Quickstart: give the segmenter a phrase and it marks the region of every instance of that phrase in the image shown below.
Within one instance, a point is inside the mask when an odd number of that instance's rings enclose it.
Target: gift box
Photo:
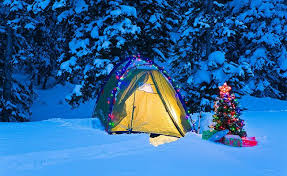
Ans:
[[[255,137],[242,137],[242,143],[243,147],[249,147],[256,146],[258,142],[257,142]]]
[[[237,135],[226,135],[224,138],[224,144],[227,145],[237,147],[242,147],[243,143],[241,137]]]
[[[202,135],[202,139],[207,140],[217,132],[217,130],[205,130],[207,131],[203,131]]]
[[[229,133],[229,131],[227,128],[226,130],[222,130],[217,132],[211,136],[208,140],[216,142],[214,141],[220,141],[223,137]]]

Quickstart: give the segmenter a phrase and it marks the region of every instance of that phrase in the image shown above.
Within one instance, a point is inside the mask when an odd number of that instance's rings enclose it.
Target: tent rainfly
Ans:
[[[125,133],[135,133],[140,132],[163,135],[178,137],[184,137],[186,133],[192,129],[192,128],[188,120],[188,116],[185,110],[184,105],[181,101],[181,97],[177,89],[172,86],[172,80],[165,71],[151,60],[137,56],[134,56],[121,63],[113,69],[107,79],[105,80],[104,85],[98,96],[97,103],[94,109],[93,116],[99,118],[108,133],[112,134]]]

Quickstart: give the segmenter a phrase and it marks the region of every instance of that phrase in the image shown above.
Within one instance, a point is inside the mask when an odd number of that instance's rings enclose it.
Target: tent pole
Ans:
[[[130,133],[132,132],[132,128],[134,115],[134,111],[136,107],[135,106],[135,101],[136,89],[134,93],[133,104],[132,116],[131,121],[131,126],[129,130],[129,134]],[[136,77],[135,84],[137,80],[137,74]],[[137,68],[136,67],[136,69],[137,69]]]

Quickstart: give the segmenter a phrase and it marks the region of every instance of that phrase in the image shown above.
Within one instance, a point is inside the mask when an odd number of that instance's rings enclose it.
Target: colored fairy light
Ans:
[[[227,93],[231,91],[231,87],[226,84],[228,83],[224,83],[222,87],[221,85],[219,88],[222,93]]]
[[[219,86],[220,92],[220,96],[217,100],[214,105],[215,114],[213,116],[213,120],[216,124],[214,128],[216,130],[230,129],[230,134],[238,135],[242,137],[246,136],[247,135],[243,128],[244,124],[242,120],[239,118],[240,114],[240,108],[236,107],[238,104],[234,94],[230,94],[231,89],[232,88],[226,84],[228,83],[224,83],[223,86]]]
[[[120,90],[121,86],[125,86],[126,85],[122,83],[126,76],[129,71],[128,67],[129,68],[130,66],[134,67],[139,66],[141,65],[133,61],[142,61],[148,63],[149,66],[151,66],[161,72],[169,81],[171,84],[176,81],[169,76],[168,77],[167,71],[164,70],[164,67],[159,67],[153,60],[146,58],[144,58],[139,55],[134,55],[131,57],[129,57],[126,63],[120,71],[116,71],[116,79],[119,80],[117,85],[118,86],[114,88],[112,93],[111,94],[111,100],[107,100],[108,105],[109,103],[109,109],[111,113],[116,100],[115,98],[118,91]],[[187,113],[187,118],[189,117],[188,114],[190,114],[190,110],[187,110],[185,104],[187,104],[184,100],[183,102],[181,95],[179,94],[180,88],[178,85],[175,89],[176,93],[177,91],[176,95],[183,104],[183,106]],[[109,116],[108,121],[112,120],[111,119]],[[194,124],[192,124],[194,130]],[[122,63],[125,62],[124,60]],[[111,123],[108,124],[112,124],[112,121]]]

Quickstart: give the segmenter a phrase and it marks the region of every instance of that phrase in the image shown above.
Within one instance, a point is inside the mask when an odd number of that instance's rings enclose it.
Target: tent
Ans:
[[[98,97],[96,105],[94,109],[93,116],[99,118],[108,133],[135,133],[140,132],[164,135],[178,137],[182,137],[192,128],[188,120],[187,114],[183,105],[179,91],[172,86],[172,80],[163,69],[157,65],[151,60],[134,56],[128,59],[113,69],[107,79],[106,79]]]

